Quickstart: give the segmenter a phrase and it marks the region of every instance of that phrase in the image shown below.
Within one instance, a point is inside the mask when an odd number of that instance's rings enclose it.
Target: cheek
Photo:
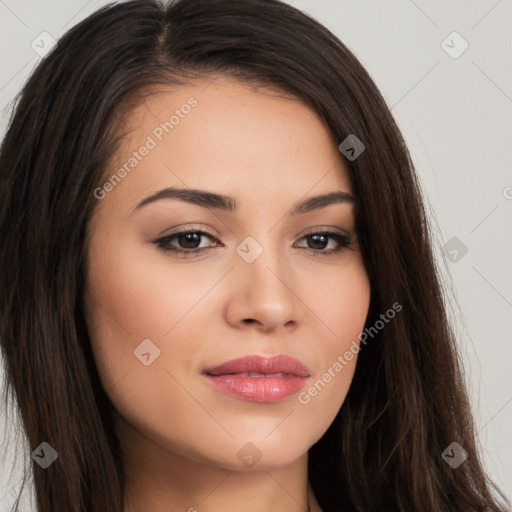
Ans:
[[[213,276],[205,270],[204,275],[185,271],[177,264],[172,272],[169,265],[161,255],[154,256],[154,251],[145,244],[129,245],[122,251],[117,249],[121,244],[116,245],[115,241],[109,240],[100,251],[91,246],[90,255],[90,268],[88,282],[88,293],[94,311],[92,315],[100,324],[103,331],[117,331],[129,336],[133,340],[149,338],[161,338],[187,313],[208,289],[213,281]],[[98,240],[96,247],[101,247],[102,240]]]
[[[369,308],[370,298],[370,285],[368,276],[359,254],[354,253],[344,266],[337,269],[325,268],[315,271],[314,279],[311,279],[311,270],[305,279],[299,280],[301,288],[297,290],[297,295],[302,298],[311,313],[311,321],[302,320],[307,331],[312,323],[316,323],[316,335],[321,337],[322,352],[327,355],[335,353],[351,343],[352,339],[363,330]]]
[[[317,294],[310,296],[315,302],[313,310],[323,312],[320,319],[326,328],[322,330],[322,337],[317,340],[317,346],[321,348],[315,373],[309,384],[297,396],[298,404],[312,417],[317,418],[318,435],[322,434],[335,417],[343,403],[353,378],[360,348],[359,336],[364,328],[370,301],[370,283],[365,269],[360,258],[355,258],[343,272],[339,279],[326,281]]]
[[[148,368],[174,367],[173,362],[191,358],[199,350],[200,328],[204,308],[212,305],[206,300],[202,301],[226,270],[220,269],[220,276],[213,272],[211,265],[195,264],[193,272],[190,265],[171,263],[167,258],[146,243],[127,242],[121,230],[105,230],[99,233],[89,248],[89,265],[85,298],[87,323],[94,355],[102,381],[106,390],[112,389],[130,372],[129,382],[135,381],[141,384],[144,380],[156,377],[156,372],[146,372]],[[149,347],[151,366],[146,367],[137,357],[140,347]],[[172,342],[172,358],[167,354]],[[170,377],[165,374],[159,377],[166,380]],[[153,389],[159,389],[158,383],[154,383]]]
[[[185,411],[184,417],[191,420],[186,428],[199,436],[194,420],[199,414],[180,385],[182,378],[174,379],[173,361],[179,363],[188,360],[194,348],[183,331],[189,324],[187,314],[211,286],[212,276],[202,279],[186,274],[177,267],[175,272],[169,272],[169,266],[160,255],[158,264],[152,259],[153,252],[145,244],[131,245],[111,234],[97,236],[89,249],[89,263],[85,302],[85,312],[93,353],[103,387],[118,412],[132,424],[140,426],[142,431],[153,432],[153,438],[160,434],[152,431],[159,426],[165,431],[172,422],[176,410]]]

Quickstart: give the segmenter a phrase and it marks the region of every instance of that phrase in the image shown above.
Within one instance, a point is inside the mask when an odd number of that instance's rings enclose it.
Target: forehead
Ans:
[[[276,89],[262,88],[257,91],[233,79],[222,77],[198,80],[186,85],[160,87],[141,97],[137,105],[127,112],[119,131],[125,135],[107,170],[107,179],[124,168],[121,181],[107,197],[124,197],[132,203],[146,193],[165,187],[175,186],[207,189],[238,197],[261,196],[265,192],[267,200],[279,200],[284,190],[295,200],[309,193],[336,189],[351,192],[349,175],[334,140],[317,113],[287,93]]]

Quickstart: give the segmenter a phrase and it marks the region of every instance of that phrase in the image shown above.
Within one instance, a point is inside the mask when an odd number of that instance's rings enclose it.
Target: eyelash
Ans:
[[[206,247],[193,249],[184,249],[169,245],[171,241],[182,235],[191,234],[198,234],[201,236],[205,236],[219,243],[219,240],[215,237],[206,231],[195,229],[176,232],[156,240],[152,242],[165,252],[184,255],[183,257],[194,257],[210,248]],[[337,249],[326,250],[305,248],[307,253],[315,257],[330,256],[337,254],[341,252],[352,244],[351,236],[331,231],[321,231],[309,233],[300,240],[317,235],[321,235],[325,237],[334,239],[339,245]]]

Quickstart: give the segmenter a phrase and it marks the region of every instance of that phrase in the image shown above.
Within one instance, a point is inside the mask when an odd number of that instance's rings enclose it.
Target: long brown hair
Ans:
[[[309,452],[309,479],[323,511],[504,511],[497,494],[506,500],[485,473],[478,454],[474,426],[452,330],[448,321],[441,286],[432,253],[432,238],[413,164],[402,136],[379,90],[352,52],[328,30],[306,14],[278,0],[178,0],[166,5],[150,0],[138,0],[104,7],[71,29],[37,67],[20,94],[0,154],[0,342],[6,370],[5,400],[15,400],[31,452],[45,441],[59,453],[58,461],[45,470],[30,460],[39,512],[122,512],[125,485],[120,446],[112,425],[112,406],[96,372],[82,308],[87,226],[96,201],[93,191],[102,182],[108,161],[121,137],[116,130],[123,115],[144,88],[158,84],[186,83],[194,78],[227,75],[247,83],[276,87],[300,99],[320,116],[337,144],[353,133],[365,144],[365,150],[356,160],[346,159],[357,203],[356,228],[371,286],[371,304],[366,326],[372,325],[396,301],[404,309],[361,350],[351,388],[333,424]],[[445,462],[441,452],[455,440],[467,453],[467,460],[455,469]]]

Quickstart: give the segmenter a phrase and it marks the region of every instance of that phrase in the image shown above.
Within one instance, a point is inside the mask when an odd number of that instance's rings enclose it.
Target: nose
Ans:
[[[226,318],[231,325],[239,329],[255,328],[262,332],[269,332],[281,329],[291,330],[297,326],[301,306],[301,302],[294,291],[295,278],[289,263],[281,257],[277,250],[271,250],[266,247],[260,255],[253,261],[249,263],[236,253],[233,255],[235,268],[231,277],[232,288],[229,293],[229,297],[226,309]]]

